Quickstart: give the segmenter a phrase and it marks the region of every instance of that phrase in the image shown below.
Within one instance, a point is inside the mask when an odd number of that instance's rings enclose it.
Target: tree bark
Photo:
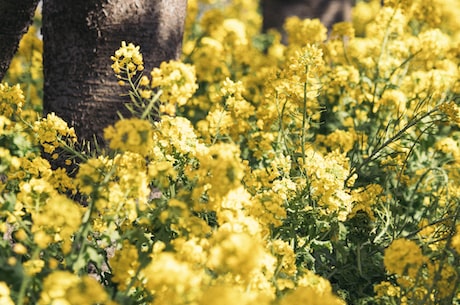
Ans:
[[[282,32],[282,27],[286,18],[292,16],[297,16],[302,19],[307,18],[319,18],[324,25],[329,29],[331,29],[333,24],[338,22],[351,20],[351,9],[353,4],[353,0],[262,0],[263,24],[263,28],[265,31],[271,28],[274,28]]]
[[[123,104],[130,100],[126,95],[126,88],[122,88],[117,84],[117,80],[111,69],[111,56],[120,46],[121,41],[131,42],[140,46],[143,54],[146,73],[164,61],[179,58],[181,51],[187,0],[45,0],[43,6],[44,74],[44,114],[54,112],[74,128],[79,138],[92,141],[94,135],[99,143],[103,143],[103,129],[117,120],[119,112],[126,116],[130,116]]]
[[[18,48],[20,40],[25,33],[27,32],[28,28],[32,22],[34,13],[39,1],[40,0],[1,0],[0,3],[0,81],[3,79],[13,57]]]

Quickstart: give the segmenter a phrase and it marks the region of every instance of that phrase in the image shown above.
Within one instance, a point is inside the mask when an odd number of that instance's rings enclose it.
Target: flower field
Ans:
[[[282,44],[279,32],[260,33],[262,19],[255,0],[216,1],[189,0],[182,59],[163,63],[152,71],[144,71],[142,47],[123,41],[111,58],[113,72],[131,99],[126,105],[133,115],[103,129],[107,148],[82,144],[68,124],[53,113],[41,118],[42,83],[41,64],[41,42],[37,35],[40,17],[23,39],[5,82],[0,85],[0,304],[79,305],[92,304],[245,305],[440,304],[460,304],[460,23],[460,3],[456,0],[395,0],[359,1],[353,10],[353,21],[336,24],[331,33],[317,20],[290,18],[285,23],[288,44]],[[51,166],[57,158],[66,168]]]

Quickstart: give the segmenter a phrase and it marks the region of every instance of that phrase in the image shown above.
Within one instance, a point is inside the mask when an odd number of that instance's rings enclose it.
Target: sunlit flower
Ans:
[[[75,202],[62,195],[58,195],[48,199],[48,200],[42,207],[41,211],[32,211],[32,218],[33,222],[32,229],[32,233],[39,233],[48,235],[51,242],[62,242],[63,253],[69,253],[72,241],[70,237],[77,231],[81,224],[82,220],[82,211],[80,206]],[[38,236],[37,240],[41,247],[43,247],[39,240]]]
[[[388,272],[396,274],[400,276],[408,275],[411,279],[415,279],[421,268],[424,263],[426,263],[427,259],[423,254],[419,246],[413,241],[401,238],[393,241],[390,245],[385,251],[384,264]]]
[[[111,56],[111,60],[113,61],[112,68],[116,75],[120,78],[128,77],[131,78],[138,72],[140,72],[144,70],[142,53],[141,55],[140,50],[140,46],[136,46],[132,43],[125,44],[127,43],[124,41],[121,42],[121,47],[116,51],[114,56]]]
[[[199,86],[196,83],[195,69],[193,66],[176,61],[162,62],[159,68],[154,68],[151,73],[152,78],[151,83],[151,88],[160,88],[162,91],[160,98],[161,103],[160,108],[160,113],[166,113],[164,114],[174,115],[176,110],[176,106],[184,106],[192,96]]]
[[[49,113],[46,118],[39,121],[35,122],[33,129],[36,134],[38,140],[41,145],[44,149],[44,151],[50,154],[54,152],[57,148],[64,145],[60,143],[60,141],[64,142],[67,141],[70,143],[75,143],[77,139],[74,128],[69,128],[66,122],[57,116],[53,113]]]
[[[23,92],[18,84],[10,87],[7,83],[0,83],[0,115],[4,116],[9,118],[18,117],[22,110],[25,98]]]
[[[0,303],[6,305],[14,305],[14,303],[11,298],[10,295],[10,290],[8,286],[5,282],[0,282]]]
[[[84,305],[99,304],[114,305],[115,303],[110,300],[107,293],[97,280],[87,275],[82,277],[76,275],[66,271],[55,271],[47,276],[43,282],[43,290],[40,295],[40,298],[37,304],[42,305],[55,304]]]
[[[136,280],[136,276],[140,269],[140,264],[138,260],[138,255],[137,248],[126,240],[124,240],[121,246],[121,249],[115,251],[115,255],[109,259],[109,263],[113,274],[112,280],[117,284],[119,290],[125,290],[128,286],[132,282]]]
[[[135,118],[131,118],[129,119],[123,119],[116,122],[114,126],[110,126],[104,129],[104,138],[110,142],[109,146],[111,149],[138,153],[143,156],[147,155],[153,146],[153,127],[149,121]]]

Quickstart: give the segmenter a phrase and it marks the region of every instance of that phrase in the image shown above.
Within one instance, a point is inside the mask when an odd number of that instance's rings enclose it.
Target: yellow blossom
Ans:
[[[110,142],[109,146],[111,149],[138,153],[143,156],[146,156],[153,146],[153,127],[149,121],[135,118],[131,118],[129,119],[123,119],[116,122],[114,126],[110,126],[104,129],[104,138]]]
[[[331,288],[326,291],[322,292],[315,289],[315,287],[298,287],[288,294],[282,298],[279,304],[282,305],[297,304],[320,305],[324,304],[337,305],[345,305],[346,303],[338,297],[334,295]]]
[[[18,84],[10,87],[7,83],[0,83],[0,115],[10,118],[18,118],[22,110],[25,98],[23,92]]]
[[[237,146],[232,144],[218,143],[198,153],[197,157],[200,163],[199,169],[195,171],[190,178],[197,179],[200,186],[194,190],[197,197],[202,195],[202,192],[208,193],[211,206],[212,206],[218,203],[220,199],[232,189],[239,186],[244,173],[244,169],[240,159],[240,152]]]
[[[24,245],[20,243],[15,243],[17,244],[14,244],[13,248],[13,252],[14,252],[19,255],[23,255],[27,253],[28,251],[28,250]]]
[[[39,259],[31,259],[33,260],[26,261],[23,265],[25,272],[28,276],[33,276],[41,271],[45,265],[45,263],[43,260]]]
[[[217,299],[220,305],[231,305],[235,304],[244,305],[256,304],[261,305],[266,305],[270,304],[270,298],[265,297],[261,294],[253,293],[249,292],[241,287],[237,286],[221,285],[209,286],[204,292],[203,290],[203,296],[199,303],[202,305],[212,305],[216,304]]]
[[[74,129],[68,127],[67,123],[53,113],[49,113],[46,118],[39,121],[35,122],[33,129],[36,134],[37,138],[39,142],[43,147],[45,152],[50,154],[54,152],[56,148],[64,145],[59,142],[62,141],[67,141],[70,143],[75,143],[77,139]]]
[[[92,158],[88,160],[84,163],[80,165],[79,170],[77,174],[77,185],[80,191],[84,194],[90,195],[90,194],[98,189],[98,185],[103,179],[105,174],[112,165],[113,162],[107,158],[101,157],[96,158]]]
[[[386,296],[395,297],[399,297],[400,295],[400,288],[396,286],[395,286],[389,282],[379,282],[381,283],[375,285],[374,287],[374,291],[376,292],[378,298],[381,298]]]
[[[97,280],[89,276],[79,277],[76,275],[66,271],[55,271],[46,277],[43,282],[43,289],[40,295],[40,298],[37,304],[40,305],[56,304],[79,305],[89,305],[96,304],[115,305],[115,303],[111,301],[107,293]]]
[[[456,103],[452,101],[448,101],[440,105],[440,110],[448,116],[448,117],[452,122],[452,123],[458,125],[456,126],[460,126],[460,108]]]
[[[151,83],[151,88],[160,88],[162,91],[160,98],[161,103],[160,108],[160,113],[164,113],[170,115],[175,115],[175,106],[181,106],[185,105],[195,92],[199,86],[196,83],[195,69],[193,66],[176,61],[162,62],[159,68],[154,68],[151,73],[152,78]]]
[[[71,240],[72,235],[78,230],[82,221],[82,211],[80,206],[75,202],[62,195],[56,195],[46,201],[41,210],[42,211],[33,211],[32,214],[33,223],[32,228],[32,233],[42,232],[50,236],[52,242],[62,242],[63,251],[66,253],[70,250]]]
[[[413,241],[404,238],[400,238],[393,241],[387,249],[385,249],[384,264],[388,272],[396,274],[401,277],[406,275],[415,280],[420,271],[421,267],[427,260],[419,246]]]
[[[112,68],[116,75],[121,78],[125,77],[132,78],[136,73],[144,70],[142,53],[141,55],[140,51],[140,47],[136,46],[132,43],[125,44],[127,43],[124,41],[121,42],[121,47],[116,51],[114,56],[111,56],[111,60],[113,61]]]
[[[124,240],[121,248],[116,250],[114,256],[109,259],[109,263],[112,271],[112,279],[117,285],[119,290],[125,290],[136,277],[138,272],[139,272],[140,264],[138,260],[138,255],[137,248],[133,245],[127,240]]]
[[[456,232],[452,239],[452,247],[456,250],[459,255],[460,253],[460,225],[457,225],[456,228]]]
[[[290,45],[296,44],[297,45],[305,45],[308,43],[319,43],[325,41],[327,37],[327,30],[325,26],[321,23],[319,19],[306,19],[302,20],[298,17],[288,17],[284,26],[288,36],[288,41]]]
[[[207,264],[210,269],[220,274],[224,274],[228,273],[241,276],[244,279],[249,280],[252,271],[259,267],[262,263],[262,259],[263,249],[257,240],[253,237],[246,233],[238,233],[221,229],[214,233],[210,243],[210,247]]]
[[[145,282],[144,286],[155,296],[155,301],[151,304],[169,304],[173,305],[194,302],[198,299],[201,294],[200,287],[207,277],[203,271],[195,270],[191,264],[180,260],[172,253],[162,252],[155,255],[151,263],[143,269],[142,273],[145,278]]]
[[[0,281],[0,304],[7,305],[14,305],[14,303],[11,298],[10,295],[10,290],[7,284],[6,283],[2,281],[1,283]]]

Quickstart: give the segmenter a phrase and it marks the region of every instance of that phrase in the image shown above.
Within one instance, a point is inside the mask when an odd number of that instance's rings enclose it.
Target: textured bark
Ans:
[[[0,0],[0,81],[2,80],[17,49],[21,38],[27,32],[28,28],[32,22],[34,13],[39,0]]]
[[[80,139],[92,140],[94,134],[100,144],[102,140],[103,129],[118,119],[118,112],[128,116],[124,103],[130,101],[126,94],[126,88],[120,88],[110,66],[112,62],[110,57],[120,46],[121,41],[131,42],[141,46],[147,73],[162,62],[180,57],[186,9],[186,0],[45,0],[43,6],[44,72],[45,81],[44,88],[44,113],[54,112],[75,128],[77,135]]]
[[[262,0],[263,22],[263,29],[266,30],[271,28],[275,28],[282,32],[282,27],[286,18],[292,16],[297,16],[301,18],[319,18],[324,25],[330,29],[334,23],[351,20],[351,9],[353,4],[353,0]]]

